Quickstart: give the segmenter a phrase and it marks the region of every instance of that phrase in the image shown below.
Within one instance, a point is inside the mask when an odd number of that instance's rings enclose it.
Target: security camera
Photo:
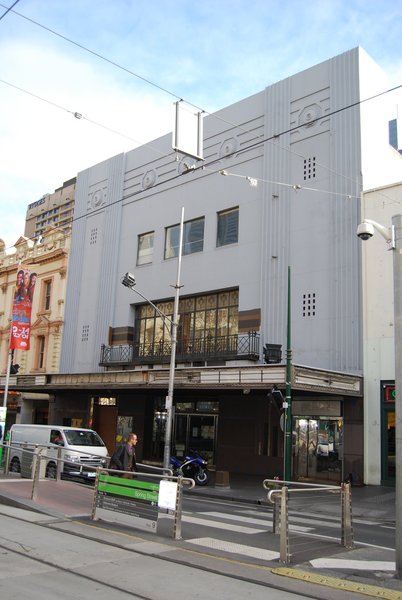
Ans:
[[[370,223],[364,222],[358,225],[357,230],[357,235],[360,239],[365,241],[373,237],[375,230],[374,226]]]

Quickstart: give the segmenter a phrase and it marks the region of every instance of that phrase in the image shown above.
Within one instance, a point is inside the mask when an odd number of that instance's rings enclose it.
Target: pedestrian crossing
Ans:
[[[227,513],[215,511],[209,511],[205,512],[196,512],[197,516],[191,513],[183,513],[182,520],[184,522],[200,525],[204,527],[209,527],[219,529],[250,535],[268,532],[272,532],[273,524],[272,518],[263,517],[263,518],[250,517],[234,513]],[[303,533],[308,533],[314,529],[310,526],[303,526],[293,522],[289,524],[289,531]],[[339,524],[332,523],[331,526],[339,528]],[[301,522],[303,520],[296,518],[293,520]],[[316,526],[318,522],[310,521]]]
[[[272,511],[262,512],[257,512],[246,509],[239,509],[228,512],[212,510],[195,512],[185,511],[182,515],[182,531],[186,532],[186,524],[197,527],[196,531],[200,531],[201,537],[185,537],[186,543],[209,550],[218,551],[231,556],[238,555],[245,559],[254,559],[263,562],[278,561],[280,556],[279,551],[279,537],[272,534],[273,526]],[[313,519],[303,525],[303,518],[292,519],[289,525],[289,532],[297,534],[313,532]],[[210,530],[211,535],[204,535]],[[191,527],[192,533],[195,528]]]
[[[184,537],[186,544],[209,551],[217,551],[221,556],[234,557],[241,560],[256,561],[261,564],[277,563],[280,558],[279,547],[280,535],[273,535],[273,510],[264,511],[247,508],[234,508],[230,511],[211,510],[194,512],[184,511],[182,517],[182,531],[185,535],[187,523],[190,535]],[[289,514],[289,533],[294,536],[290,540],[291,554],[297,543],[306,544],[307,538],[302,535],[307,535],[313,550],[309,561],[310,550],[301,553],[300,563],[308,562],[313,569],[328,568],[350,568],[356,564],[356,569],[371,569],[369,560],[351,561],[343,556],[336,559],[318,559],[314,554],[319,544],[325,545],[325,551],[338,553],[341,533],[341,525],[339,517],[324,514],[315,516],[310,513]],[[392,561],[375,561],[372,565],[373,569],[378,568],[385,571],[392,569]]]

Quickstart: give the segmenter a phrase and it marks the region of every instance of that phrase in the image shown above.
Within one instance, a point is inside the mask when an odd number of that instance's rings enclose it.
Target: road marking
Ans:
[[[294,516],[291,514],[289,514],[289,523],[304,523],[307,525],[312,525],[316,527],[337,528],[339,529],[341,525],[340,518],[336,520],[332,520],[332,521],[325,516],[322,516],[322,519],[314,518],[314,516],[310,514],[310,518],[301,516]],[[334,519],[334,517],[331,518]],[[355,520],[352,521],[355,522]]]
[[[207,538],[198,538],[186,540],[186,542],[217,550],[249,557],[268,561],[277,560],[280,556],[278,552],[258,548],[211,538],[205,537]]]
[[[396,590],[392,590],[387,588],[330,577],[307,572],[297,569],[283,567],[271,569],[272,573],[282,576],[289,577],[307,582],[316,584],[345,592],[355,592],[376,598],[380,598],[384,600],[402,600],[402,592]]]
[[[333,527],[339,526],[341,517],[339,508],[339,516],[321,513],[312,514],[307,512],[299,511],[297,512],[297,516],[294,516],[293,512],[289,510],[289,520],[297,520],[301,521],[310,522],[309,519],[313,519],[316,523],[319,515],[322,519],[318,523],[323,523],[328,526]],[[392,528],[392,527],[381,524],[381,521],[376,521],[357,518],[353,516],[353,524],[359,524],[373,526],[380,526],[384,528]],[[255,514],[255,509],[250,509],[241,512],[244,514]],[[273,511],[269,508],[266,509],[271,513]]]
[[[226,523],[197,518],[192,516],[183,515],[182,520],[187,522],[208,527],[213,527],[219,529],[228,530],[240,533],[249,534],[253,534],[266,532],[266,529],[259,529],[248,527],[244,527],[228,523]]]
[[[345,569],[376,571],[395,571],[395,562],[388,561],[355,560],[328,558],[320,558],[309,561],[312,566],[316,568]]]
[[[265,520],[254,518],[228,513],[210,511],[210,512],[197,513],[203,516],[204,515],[232,521],[247,523],[255,525],[259,525],[268,529],[272,532],[272,520]],[[290,524],[288,530],[297,532],[306,533],[312,530],[311,528]],[[216,523],[213,520],[212,523]]]
[[[229,519],[229,520],[252,524],[258,524],[264,527],[272,527],[272,519],[265,520],[261,519],[243,516],[230,513],[218,512],[210,511],[208,512],[197,513],[200,515],[204,515],[213,517]]]

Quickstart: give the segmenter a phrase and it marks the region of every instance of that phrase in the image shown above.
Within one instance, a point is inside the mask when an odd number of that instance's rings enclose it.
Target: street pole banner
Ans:
[[[22,268],[17,271],[17,277],[14,292],[12,312],[12,321],[10,339],[10,350],[18,349],[26,351],[30,349],[30,338],[31,316],[33,298],[37,276],[37,273],[32,273],[28,270]]]

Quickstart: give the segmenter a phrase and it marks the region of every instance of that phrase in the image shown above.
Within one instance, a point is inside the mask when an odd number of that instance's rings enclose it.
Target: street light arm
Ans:
[[[126,273],[121,279],[121,283],[126,287],[127,287],[136,293],[148,303],[152,306],[159,316],[160,316],[164,322],[165,320],[169,322],[171,327],[173,324],[173,320],[163,313],[158,308],[154,303],[150,300],[140,291],[136,288],[136,284],[134,276],[130,273]]]

